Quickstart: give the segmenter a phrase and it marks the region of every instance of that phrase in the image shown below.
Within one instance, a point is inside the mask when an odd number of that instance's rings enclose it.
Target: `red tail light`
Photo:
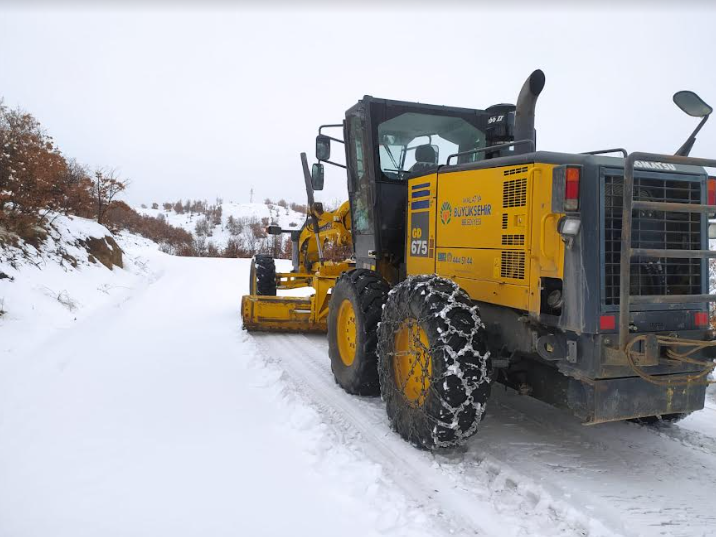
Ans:
[[[716,178],[712,177],[708,177],[707,186],[708,199],[707,204],[710,205],[716,205]]]
[[[564,207],[565,211],[575,211],[579,209],[579,197],[580,175],[580,168],[576,167],[566,167],[565,194],[565,198]]]
[[[600,318],[600,330],[611,330],[615,329],[616,325],[616,320],[614,315],[601,315]]]
[[[700,327],[707,326],[708,324],[708,313],[706,312],[697,312],[694,314],[694,318],[695,326]]]

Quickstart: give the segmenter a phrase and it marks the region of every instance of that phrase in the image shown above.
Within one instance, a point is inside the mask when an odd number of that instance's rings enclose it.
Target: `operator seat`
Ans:
[[[437,154],[434,147],[429,144],[425,144],[416,147],[415,154],[416,163],[409,169],[410,175],[422,175],[433,169],[437,166]]]

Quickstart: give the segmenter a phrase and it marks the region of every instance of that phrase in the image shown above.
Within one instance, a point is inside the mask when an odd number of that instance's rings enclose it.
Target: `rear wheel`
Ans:
[[[252,260],[250,270],[250,294],[254,295],[273,296],[277,295],[276,273],[275,262],[272,256],[264,254],[256,254]]]
[[[475,433],[484,414],[490,391],[491,364],[483,325],[468,295],[453,282],[434,276],[417,276],[404,281],[392,290],[384,308],[379,331],[379,369],[381,390],[391,425],[405,440],[427,449],[458,446]]]
[[[380,275],[373,271],[362,269],[357,269],[345,273],[340,276],[332,290],[329,308],[328,325],[329,354],[333,373],[337,383],[348,393],[360,395],[377,395],[379,391],[377,364],[377,326],[380,321],[382,308],[389,289],[387,284]]]

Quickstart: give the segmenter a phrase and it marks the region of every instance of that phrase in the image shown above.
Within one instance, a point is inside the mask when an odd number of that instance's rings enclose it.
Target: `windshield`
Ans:
[[[379,153],[381,170],[388,179],[403,179],[412,175],[420,175],[433,172],[438,165],[445,164],[449,155],[474,149],[484,146],[484,134],[462,118],[429,114],[405,113],[379,124],[378,129]],[[461,157],[459,162],[471,162],[483,158],[482,152]]]

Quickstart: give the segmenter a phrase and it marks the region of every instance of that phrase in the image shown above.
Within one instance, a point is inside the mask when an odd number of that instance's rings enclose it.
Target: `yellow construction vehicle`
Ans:
[[[544,86],[545,76],[538,69],[526,80],[515,105],[501,104],[482,110],[429,105],[365,97],[347,111],[344,123],[320,127],[316,143],[317,161],[310,174],[304,154],[302,163],[309,196],[310,216],[301,234],[308,244],[302,262],[300,243],[294,251],[294,272],[273,276],[274,288],[314,287],[316,293],[310,299],[268,296],[260,291],[259,258],[252,274],[252,295],[243,298],[243,318],[246,329],[327,330],[332,371],[338,384],[351,394],[382,394],[392,427],[408,441],[428,449],[458,445],[478,430],[493,380],[573,412],[587,424],[629,419],[676,419],[703,407],[708,374],[714,369],[714,336],[709,324],[708,259],[716,256],[708,250],[708,215],[716,210],[716,183],[703,168],[716,166],[716,161],[688,157],[696,135],[713,110],[693,92],[678,92],[673,100],[684,112],[703,120],[674,156],[611,149],[578,154],[537,151],[534,123],[536,101]],[[353,244],[353,258],[340,262],[323,260],[321,236],[327,237],[312,199],[312,192],[323,187],[323,162],[347,168],[350,224],[330,230],[335,239]],[[331,144],[339,142],[345,146],[345,166],[331,161]],[[327,136],[323,129],[341,127],[344,139]],[[324,227],[337,215],[326,215]]]
[[[338,276],[353,266],[351,261],[338,258],[335,254],[345,251],[343,247],[351,245],[350,206],[348,200],[334,211],[325,211],[321,203],[314,200],[312,178],[308,171],[307,157],[302,153],[302,163],[305,173],[308,198],[308,213],[306,221],[300,230],[286,230],[274,225],[267,227],[268,234],[275,235],[289,232],[292,242],[293,270],[287,273],[277,273],[274,260],[270,255],[256,255],[252,260],[250,271],[250,294],[242,298],[242,314],[244,327],[250,330],[267,331],[290,331],[325,332],[327,328],[329,293]],[[314,292],[311,296],[277,296],[278,290],[313,288]]]

